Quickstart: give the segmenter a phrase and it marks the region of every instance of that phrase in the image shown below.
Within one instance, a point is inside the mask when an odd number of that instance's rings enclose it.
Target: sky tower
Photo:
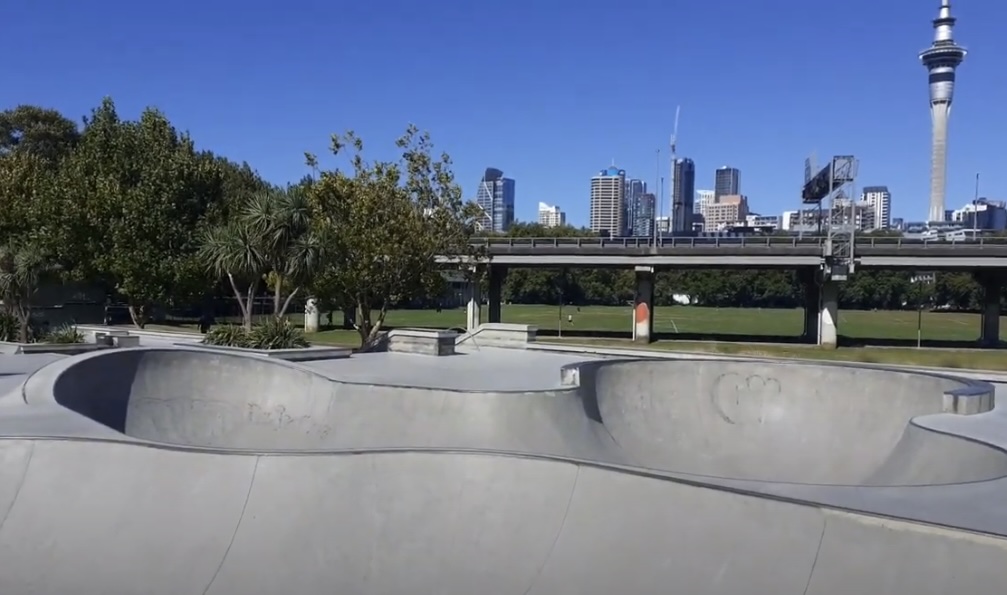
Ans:
[[[944,221],[946,179],[947,128],[953,96],[956,69],[966,57],[966,50],[953,41],[952,32],[956,20],[951,14],[950,0],[941,0],[938,17],[933,20],[934,40],[931,46],[920,53],[919,58],[929,73],[929,90],[932,127],[930,203],[928,221]]]

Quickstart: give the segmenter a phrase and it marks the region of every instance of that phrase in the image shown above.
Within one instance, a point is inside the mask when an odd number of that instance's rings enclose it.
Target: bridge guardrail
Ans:
[[[640,238],[563,237],[543,238],[528,237],[498,238],[472,238],[473,245],[491,248],[495,247],[512,248],[576,248],[583,247],[620,249],[647,248],[655,246],[659,248],[727,247],[736,248],[773,248],[821,246],[827,241],[826,237],[799,237],[757,236],[753,237],[698,237]],[[987,247],[1002,250],[1007,248],[1007,237],[999,237],[964,239],[911,239],[895,237],[855,238],[855,245],[859,247],[908,248],[916,250],[930,248],[946,250],[958,247],[976,249]]]

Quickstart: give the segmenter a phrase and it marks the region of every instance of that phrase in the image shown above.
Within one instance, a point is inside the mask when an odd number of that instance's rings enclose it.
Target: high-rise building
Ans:
[[[542,202],[538,202],[538,223],[545,227],[556,227],[566,225],[566,214],[557,206],[552,206]]]
[[[747,197],[735,194],[721,196],[713,203],[706,206],[704,216],[704,231],[713,231],[728,226],[736,225],[745,221],[749,213]]]
[[[737,195],[741,193],[740,182],[740,170],[727,166],[722,166],[716,170],[715,177],[715,185],[714,192],[715,198],[728,195]]]
[[[691,232],[695,197],[695,164],[690,158],[678,158],[674,164],[674,176],[672,194],[672,216],[671,229],[672,233],[678,233]]]
[[[956,19],[951,15],[950,0],[941,0],[938,17],[933,20],[934,40],[931,46],[920,53],[919,58],[928,71],[930,107],[932,130],[929,215],[928,221],[945,221],[946,161],[948,123],[954,88],[957,68],[963,61],[967,51],[953,40],[952,32]]]
[[[891,229],[891,194],[886,186],[868,186],[863,188],[861,199],[862,202],[867,204],[874,212],[873,218],[876,229]]]
[[[494,168],[487,168],[479,184],[476,199],[477,204],[482,210],[483,216],[479,223],[484,230],[500,233],[507,232],[514,221],[515,205],[515,180],[504,177],[501,170]]]
[[[613,166],[601,171],[591,179],[590,212],[590,229],[596,233],[604,232],[612,236],[619,236],[624,230],[625,199],[626,171]]]
[[[635,179],[627,179],[625,183],[624,202],[624,214],[623,218],[624,228],[621,235],[630,236],[634,236],[647,235],[637,228],[638,220],[644,228],[648,226],[645,222],[646,218],[641,216],[643,210],[645,206],[642,202],[643,197],[647,192],[647,184],[641,180]]]
[[[632,226],[632,235],[638,237],[653,237],[656,211],[656,196],[652,193],[645,193],[639,197],[636,203],[635,216]]]
[[[696,200],[694,204],[694,213],[702,215],[705,205],[714,203],[716,199],[715,190],[696,190]]]

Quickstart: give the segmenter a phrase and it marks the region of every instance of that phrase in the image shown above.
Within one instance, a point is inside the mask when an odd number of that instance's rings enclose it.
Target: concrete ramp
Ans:
[[[710,477],[796,483],[847,485],[921,485],[986,480],[1007,475],[1007,456],[999,449],[910,426],[911,419],[943,412],[945,392],[962,386],[960,379],[860,367],[737,361],[664,360],[590,363],[581,373],[581,384],[592,384],[603,423],[630,460],[645,466]]]
[[[497,456],[422,452],[325,456],[257,456],[175,452],[115,443],[43,441],[31,443],[0,441],[0,457],[23,460],[28,445],[30,463],[23,479],[1,470],[3,484],[20,487],[0,523],[0,592],[27,595],[130,595],[140,592],[151,595],[400,594],[575,595],[648,594],[845,595],[852,592],[885,593],[999,595],[1007,575],[1007,552],[1001,540],[843,513],[564,462]]]

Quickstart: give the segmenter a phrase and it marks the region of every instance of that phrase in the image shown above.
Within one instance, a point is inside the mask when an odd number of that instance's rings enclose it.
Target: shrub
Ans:
[[[48,332],[44,339],[45,342],[56,344],[76,344],[85,342],[85,338],[75,325],[69,324],[63,324]]]
[[[254,327],[248,335],[249,347],[266,350],[300,348],[310,346],[301,329],[296,327],[285,318],[270,318],[265,322]]]
[[[211,327],[204,336],[202,343],[208,345],[235,347],[249,347],[248,334],[242,326],[234,325],[220,325]]]
[[[250,332],[245,331],[244,327],[236,325],[223,325],[211,327],[204,337],[202,342],[207,345],[224,346],[268,350],[281,349],[302,348],[310,346],[301,330],[292,324],[285,318],[270,318],[264,323],[254,326]]]
[[[13,342],[20,342],[20,320],[14,313],[0,310],[0,341]],[[30,319],[29,322],[28,336],[29,342],[35,342],[39,333],[36,319]]]

